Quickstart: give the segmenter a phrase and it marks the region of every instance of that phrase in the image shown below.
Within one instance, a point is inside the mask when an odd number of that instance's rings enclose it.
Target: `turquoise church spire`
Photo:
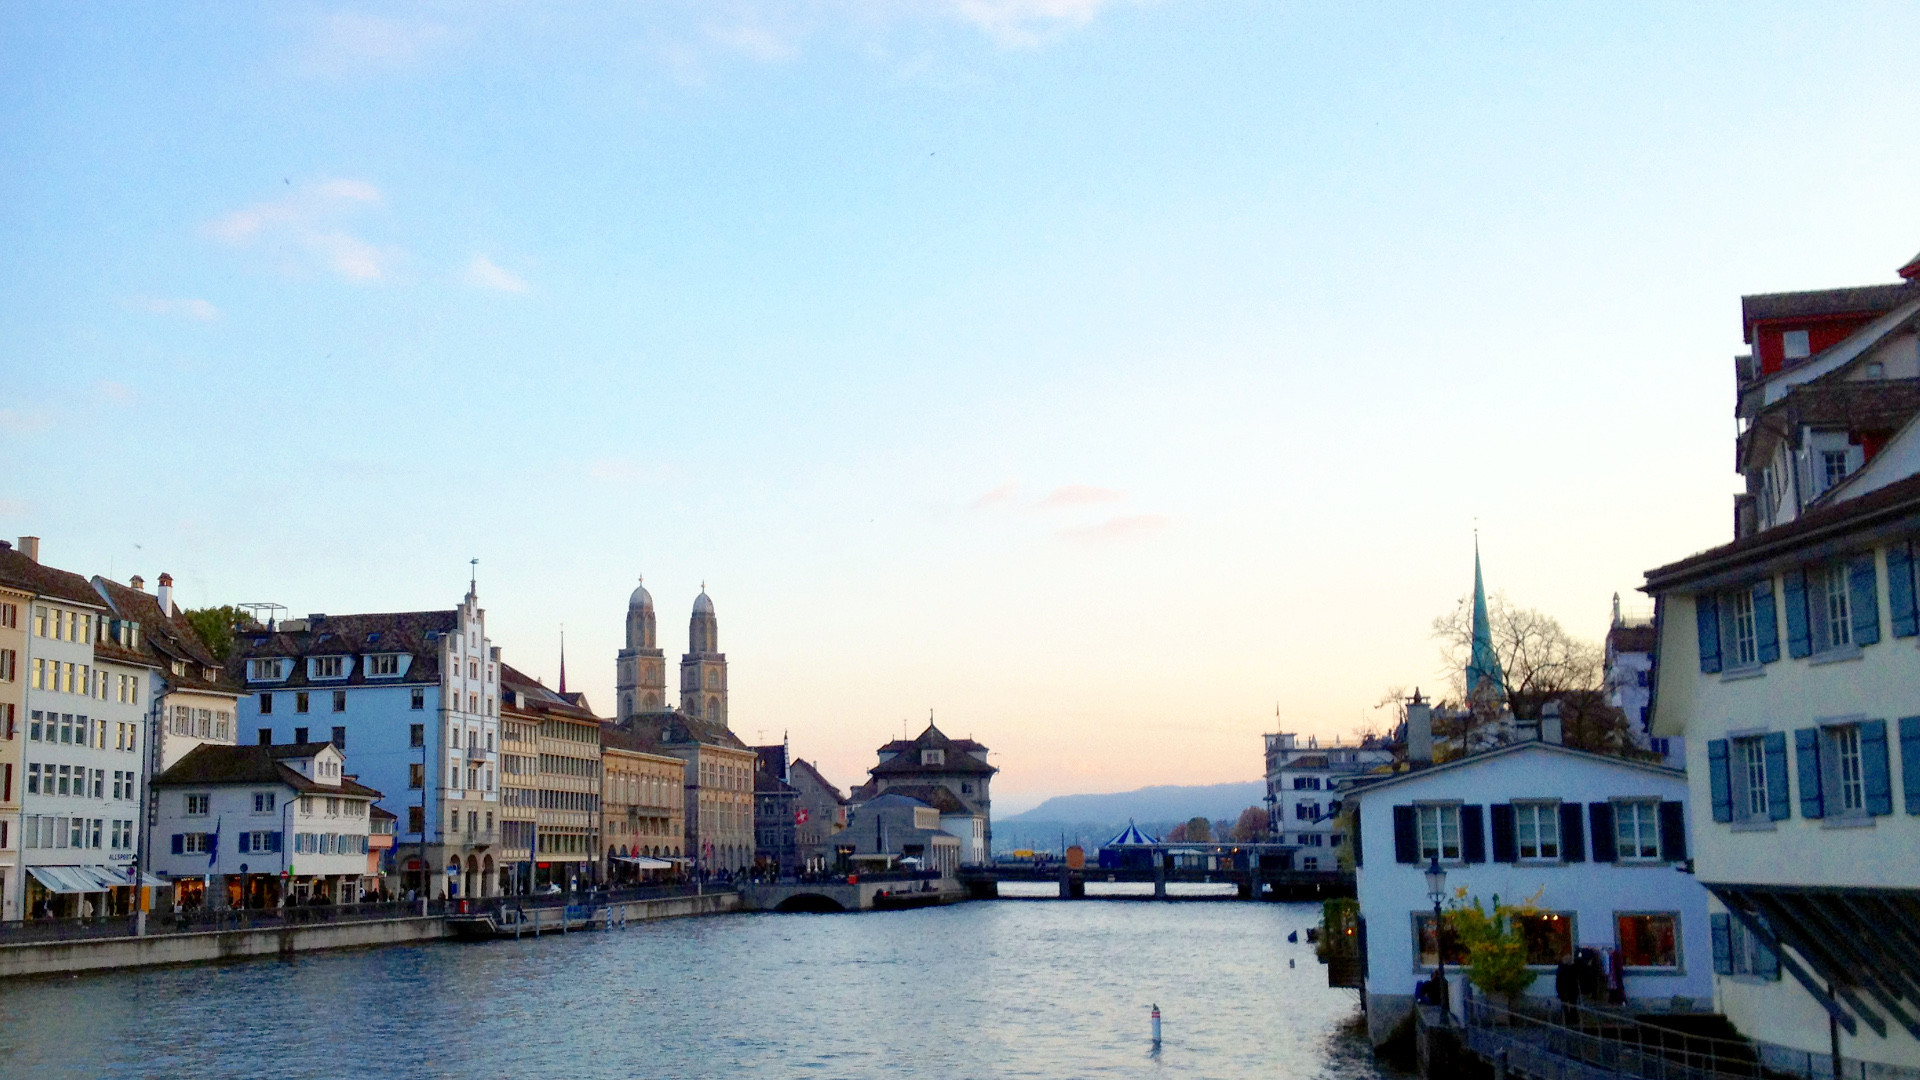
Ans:
[[[1467,696],[1470,702],[1504,696],[1504,677],[1493,644],[1476,531],[1474,546],[1474,581],[1471,654],[1465,672]]]

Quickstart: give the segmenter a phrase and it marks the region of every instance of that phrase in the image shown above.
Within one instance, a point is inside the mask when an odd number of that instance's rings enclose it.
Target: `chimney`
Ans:
[[[133,575],[130,579],[129,583],[131,588],[137,591],[143,591],[144,587],[144,579],[139,575]]]
[[[1417,687],[1412,697],[1407,703],[1406,724],[1406,755],[1409,765],[1416,768],[1431,765],[1433,761],[1433,746],[1431,704],[1422,699]]]
[[[1547,702],[1542,708],[1539,729],[1541,741],[1556,744],[1563,744],[1563,729],[1560,702]]]
[[[168,573],[162,572],[158,579],[158,587],[156,593],[157,604],[163,615],[170,617],[175,614],[172,604],[172,590],[173,580]]]
[[[23,555],[37,563],[39,559],[39,538],[34,536],[20,536],[18,542],[18,548]]]

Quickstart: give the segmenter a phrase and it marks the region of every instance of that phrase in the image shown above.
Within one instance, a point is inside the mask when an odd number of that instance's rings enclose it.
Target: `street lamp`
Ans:
[[[1434,914],[1433,922],[1436,962],[1432,985],[1434,1003],[1442,1007],[1441,1021],[1444,1026],[1448,1021],[1447,984],[1445,980],[1443,940],[1442,936],[1443,920],[1442,904],[1446,894],[1446,871],[1440,864],[1436,853],[1431,857],[1429,866],[1425,872],[1428,895],[1433,904]]]

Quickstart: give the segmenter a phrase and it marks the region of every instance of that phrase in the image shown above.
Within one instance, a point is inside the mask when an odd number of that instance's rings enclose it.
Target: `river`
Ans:
[[[59,1077],[674,1077],[963,1078],[1177,1077],[1372,1080],[1388,1076],[1346,1024],[1357,1010],[1353,991],[1330,990],[1309,946],[1285,938],[1317,921],[1317,906],[1304,904],[1001,900],[914,911],[849,915],[731,915],[640,924],[623,930],[481,944],[442,944],[0,984],[0,1075],[38,1080]],[[1149,1008],[1163,1010],[1163,1043],[1156,1054],[1150,1043]]]

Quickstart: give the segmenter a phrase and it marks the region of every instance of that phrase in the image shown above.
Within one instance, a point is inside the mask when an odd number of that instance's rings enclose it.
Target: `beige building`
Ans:
[[[606,858],[602,868],[603,879],[612,882],[652,881],[684,868],[685,816],[684,789],[685,764],[679,757],[649,752],[645,740],[612,724],[602,724],[602,835]]]
[[[532,726],[536,786],[531,881],[534,890],[553,885],[583,884],[597,880],[600,862],[601,790],[600,719],[587,708],[583,697],[553,690],[508,665],[502,665],[502,719]]]
[[[530,889],[534,835],[537,825],[540,786],[538,754],[539,721],[536,715],[516,709],[510,703],[502,710],[501,723],[500,782],[499,889],[502,894],[524,893]]]
[[[29,651],[25,631],[26,613],[30,611],[33,594],[21,588],[0,584],[0,920],[18,920],[21,916],[19,908],[21,790],[23,785],[24,768],[21,717],[25,707],[25,661]]]

